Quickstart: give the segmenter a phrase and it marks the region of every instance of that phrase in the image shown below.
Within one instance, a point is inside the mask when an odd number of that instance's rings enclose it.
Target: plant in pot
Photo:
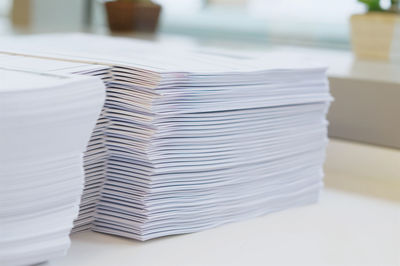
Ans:
[[[367,13],[354,15],[351,18],[352,46],[357,58],[364,59],[392,60],[396,60],[400,59],[400,13],[399,0],[390,0],[390,6],[386,9],[382,8],[380,0],[358,0],[366,5],[368,10]]]
[[[161,10],[161,6],[155,3],[150,0],[117,0],[113,1],[106,1],[105,5],[107,16],[109,26],[111,31],[116,32],[130,31],[145,32],[155,32],[157,28],[159,17]]]

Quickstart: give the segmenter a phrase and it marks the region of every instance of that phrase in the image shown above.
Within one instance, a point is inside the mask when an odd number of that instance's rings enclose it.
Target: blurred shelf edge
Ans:
[[[335,100],[332,104],[328,116],[328,120],[330,121],[329,130],[330,137],[340,138],[377,145],[400,149],[400,123],[398,122],[400,111],[400,106],[399,102],[400,96],[400,84],[383,81],[368,81],[356,79],[340,78],[332,77],[330,80],[331,92]]]

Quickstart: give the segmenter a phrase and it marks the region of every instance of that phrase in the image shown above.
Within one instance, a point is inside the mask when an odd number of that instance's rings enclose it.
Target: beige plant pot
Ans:
[[[351,38],[353,50],[357,58],[362,59],[385,60],[400,60],[400,15],[391,13],[369,12],[370,13],[359,15],[353,15],[351,18]]]

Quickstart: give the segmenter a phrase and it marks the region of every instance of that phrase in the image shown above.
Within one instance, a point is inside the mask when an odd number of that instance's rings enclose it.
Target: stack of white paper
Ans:
[[[83,154],[99,113],[104,102],[105,92],[103,83],[98,78],[77,77],[0,68],[0,203],[0,265],[23,265],[41,262],[55,256],[65,254],[69,244],[69,234],[77,214],[84,181],[83,164]]]
[[[143,240],[173,234],[193,232],[287,208],[315,202],[320,191],[326,140],[326,125],[325,116],[330,98],[324,69],[305,69],[269,70],[253,72],[189,73],[162,73],[142,75],[139,68],[114,67],[114,79],[108,86],[105,114],[110,123],[105,132],[105,141],[108,152],[106,176],[95,217],[93,230]],[[145,87],[140,82],[140,78],[147,81],[158,80],[158,85]]]
[[[75,221],[73,231],[79,231],[89,229],[93,220],[96,203],[104,180],[104,176],[106,157],[106,151],[104,143],[104,129],[107,121],[102,112],[93,131],[84,156],[85,181],[84,192],[81,200],[79,216]],[[110,78],[110,67],[96,64],[87,64],[81,63],[24,56],[4,54],[0,54],[0,67],[5,67],[27,71],[39,71],[43,73],[59,74],[63,75],[76,74],[94,76],[102,79],[103,83],[107,83]]]
[[[93,131],[85,152],[84,160],[85,180],[85,184],[80,206],[79,214],[78,218],[74,221],[74,227],[72,231],[75,232],[90,229],[94,218],[95,210],[105,178],[105,174],[107,158],[106,149],[104,138],[104,132],[108,123],[103,111],[102,111],[97,121],[96,126]],[[106,85],[110,77],[110,68],[103,66],[86,65],[79,68],[69,68],[68,71],[75,74],[95,76],[101,79]]]
[[[55,35],[29,38],[29,48],[15,44],[11,49],[0,45],[0,50],[34,56],[111,66],[106,80],[107,96],[103,111],[104,123],[98,123],[98,146],[91,144],[93,149],[89,148],[87,154],[101,154],[91,167],[86,167],[87,185],[95,179],[99,187],[92,202],[96,212],[82,212],[80,228],[86,229],[93,218],[92,230],[143,240],[167,235],[194,232],[222,224],[314,202],[318,199],[323,176],[322,169],[327,138],[325,117],[331,98],[324,68],[316,66],[287,54],[268,54],[246,55],[206,50],[188,50],[137,41],[80,35]],[[91,189],[86,188],[83,198],[91,198]],[[52,44],[45,52],[40,48],[45,44]]]

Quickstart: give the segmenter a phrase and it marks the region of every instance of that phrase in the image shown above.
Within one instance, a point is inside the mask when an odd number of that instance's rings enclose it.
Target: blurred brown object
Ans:
[[[161,10],[161,6],[157,4],[150,1],[143,2],[139,1],[110,1],[105,3],[107,13],[108,23],[111,31],[117,32],[126,31],[151,32],[155,32],[157,28],[159,17]]]
[[[31,19],[31,1],[29,0],[13,0],[11,11],[11,20],[13,25],[15,26],[22,27],[26,27],[30,25]]]
[[[351,17],[352,44],[354,52],[359,59],[390,60],[400,56],[400,15],[393,13],[369,12],[365,14],[355,15]]]

